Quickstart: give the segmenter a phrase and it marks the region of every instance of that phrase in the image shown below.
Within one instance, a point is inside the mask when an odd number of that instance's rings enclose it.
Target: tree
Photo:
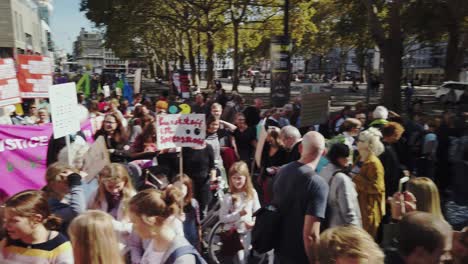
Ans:
[[[440,0],[436,1],[426,0],[416,0],[408,13],[416,15],[408,17],[407,27],[415,29],[413,32],[418,42],[429,42],[434,43],[447,41],[446,58],[443,66],[446,80],[458,80],[462,66],[464,57],[468,48],[468,3],[464,0]]]

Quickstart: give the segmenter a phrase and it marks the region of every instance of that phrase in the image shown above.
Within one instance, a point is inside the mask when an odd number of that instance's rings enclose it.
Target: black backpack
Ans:
[[[252,230],[252,246],[255,251],[259,253],[265,253],[275,248],[276,244],[278,241],[278,233],[281,228],[281,215],[277,206],[273,205],[268,205],[259,209],[254,215],[256,218],[255,224]]]

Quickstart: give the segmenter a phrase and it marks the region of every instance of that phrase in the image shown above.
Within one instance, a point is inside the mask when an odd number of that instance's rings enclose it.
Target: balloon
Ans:
[[[184,114],[189,114],[191,113],[191,109],[190,105],[186,104],[183,104],[179,105],[179,106],[181,110],[181,112],[179,113]]]
[[[172,114],[177,114],[179,112],[179,108],[175,105],[171,105],[169,108],[169,113]]]

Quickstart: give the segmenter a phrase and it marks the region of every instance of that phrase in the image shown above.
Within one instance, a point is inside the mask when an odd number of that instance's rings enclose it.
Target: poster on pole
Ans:
[[[142,70],[143,69],[139,68],[135,70],[134,81],[134,93],[140,93],[141,87],[141,80]]]
[[[180,147],[201,147],[204,145],[206,134],[205,114],[166,114],[164,115],[158,115],[156,119],[157,139],[158,149],[164,149]]]
[[[110,89],[109,85],[105,85],[104,87],[103,85],[103,90],[105,98],[110,97]]]
[[[18,55],[17,59],[18,67],[18,72],[17,76],[21,92],[21,98],[47,98],[49,89],[53,84],[53,80],[52,76],[53,72],[53,63],[52,59],[47,57],[34,55]]]
[[[330,100],[331,94],[323,92],[317,93],[303,92],[301,96],[303,104],[302,105],[300,118],[301,122],[301,127],[308,127],[314,125],[320,124],[326,121],[328,117],[330,110]]]
[[[51,86],[49,90],[49,96],[54,136],[55,139],[74,133],[80,130],[80,122],[77,117],[78,105],[76,91],[76,87],[74,81],[69,83],[61,84]]]
[[[109,154],[104,137],[100,135],[90,148],[86,154],[84,158],[83,166],[82,170],[86,172],[88,175],[85,180],[88,182],[99,174],[99,173],[105,166],[111,164]]]
[[[272,39],[271,46],[271,52],[270,56],[271,64],[271,102],[273,106],[277,107],[281,107],[288,103],[290,98],[290,59],[291,47],[290,42],[288,38],[284,36],[277,36]]]
[[[17,80],[14,60],[10,58],[0,59],[0,108],[9,105],[13,105],[21,102],[21,100],[18,80]]]

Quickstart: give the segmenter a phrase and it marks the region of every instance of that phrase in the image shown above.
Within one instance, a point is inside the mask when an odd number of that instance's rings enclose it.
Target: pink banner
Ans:
[[[9,195],[28,189],[41,189],[45,184],[45,178],[47,153],[48,143],[53,133],[52,124],[45,124],[47,125],[35,126],[0,125],[0,191],[4,191]],[[93,142],[93,133],[91,123],[87,121],[82,124],[81,128],[88,142]]]

